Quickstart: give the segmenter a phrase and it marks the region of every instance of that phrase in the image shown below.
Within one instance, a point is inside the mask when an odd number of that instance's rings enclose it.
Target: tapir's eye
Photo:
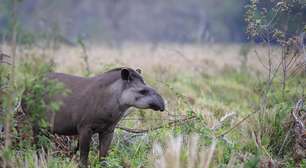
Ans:
[[[140,90],[139,93],[143,95],[146,95],[150,92],[148,90],[144,89]]]

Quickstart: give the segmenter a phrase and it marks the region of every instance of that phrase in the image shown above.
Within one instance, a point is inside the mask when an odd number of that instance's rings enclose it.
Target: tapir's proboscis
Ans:
[[[45,114],[46,118],[50,125],[51,133],[55,133],[61,135],[78,135],[79,139],[80,161],[80,167],[87,167],[89,149],[90,149],[91,136],[97,132],[99,136],[99,153],[100,157],[106,156],[113,137],[115,127],[122,117],[127,109],[131,107],[146,109],[152,109],[156,111],[165,111],[165,104],[163,99],[158,92],[145,83],[139,71],[128,68],[116,68],[95,77],[79,77],[61,73],[49,73],[46,80],[55,80],[64,84],[65,88],[69,90],[66,95],[59,94],[59,95],[43,98],[47,101],[53,101],[60,102],[60,107],[58,111],[54,112],[48,109]],[[38,134],[39,126],[33,123],[34,131],[34,136]]]

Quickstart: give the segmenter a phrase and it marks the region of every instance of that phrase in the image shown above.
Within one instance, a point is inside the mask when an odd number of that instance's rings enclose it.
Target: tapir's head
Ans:
[[[121,105],[126,105],[138,108],[145,109],[152,109],[156,111],[164,111],[165,109],[165,104],[163,99],[157,91],[145,83],[142,77],[141,76],[141,72],[139,69],[135,70],[128,68],[122,68],[120,74],[121,72],[121,79],[123,83],[123,88],[119,101]]]

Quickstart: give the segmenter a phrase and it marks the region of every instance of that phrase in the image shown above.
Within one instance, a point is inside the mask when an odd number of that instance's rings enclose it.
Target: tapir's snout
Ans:
[[[156,111],[164,111],[165,109],[165,104],[164,100],[159,94],[155,94],[154,96],[154,100],[153,102],[149,104],[149,108],[150,108]]]

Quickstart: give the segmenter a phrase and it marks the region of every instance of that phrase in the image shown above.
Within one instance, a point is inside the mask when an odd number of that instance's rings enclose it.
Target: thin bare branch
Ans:
[[[236,128],[242,123],[252,116],[254,114],[258,112],[259,111],[254,111],[256,112],[253,112],[249,114],[239,121],[232,127],[224,132],[217,136],[215,137],[219,138],[222,137],[231,132]]]
[[[234,112],[230,112],[232,113],[228,113],[225,115],[215,124],[214,125],[211,129],[214,131],[222,127],[225,121],[229,120],[230,118],[236,115],[236,113]]]
[[[300,36],[300,40],[301,46],[303,53],[304,57],[305,71],[306,73],[306,50],[305,46],[304,41],[305,32],[302,32]]]
[[[188,117],[183,119],[175,120],[166,124],[159,126],[151,128],[145,129],[136,129],[128,128],[120,126],[118,126],[115,128],[123,130],[130,133],[145,133],[156,130],[163,128],[168,128],[174,126],[176,126],[178,124],[183,124],[197,118],[196,116],[190,116],[192,117]]]
[[[257,51],[255,49],[254,52],[261,65],[266,69],[269,70],[269,67],[266,65],[265,65],[263,61],[260,57]]]
[[[302,120],[299,118],[297,113],[302,109],[303,105],[304,104],[303,99],[299,99],[298,102],[297,102],[295,107],[293,111],[292,112],[293,117],[296,123],[298,123],[302,129],[303,131],[305,128],[305,126]]]

